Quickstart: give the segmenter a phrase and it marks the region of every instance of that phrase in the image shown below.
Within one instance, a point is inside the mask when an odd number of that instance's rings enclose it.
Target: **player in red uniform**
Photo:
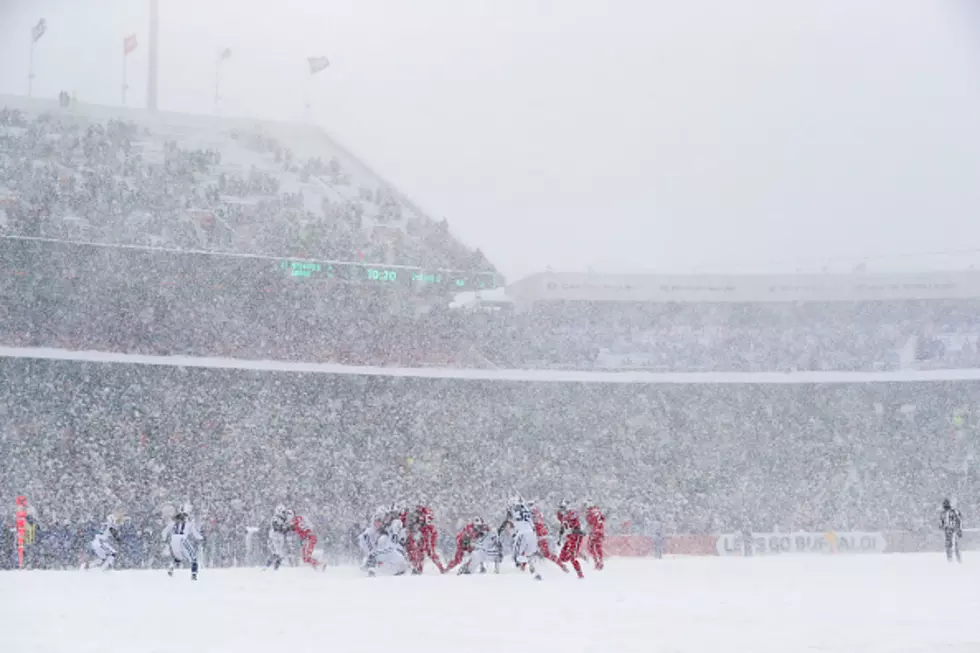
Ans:
[[[605,518],[599,507],[591,500],[585,500],[584,505],[586,512],[586,519],[589,531],[586,543],[586,548],[588,555],[592,558],[596,570],[602,570],[604,567],[604,558],[603,545],[605,536],[604,529]]]
[[[549,537],[548,539],[549,532],[542,511],[534,505],[531,506],[533,524],[537,538],[539,552],[542,557],[552,561],[560,567],[564,572],[568,573],[568,568],[560,561],[555,553],[550,552]]]
[[[416,519],[415,511],[406,507],[402,510],[398,512],[398,517],[402,523],[406,535],[405,546],[405,556],[412,570],[413,575],[421,573],[421,551],[417,540],[418,534],[418,525]]]
[[[429,556],[441,574],[446,571],[436,550],[438,535],[435,525],[434,514],[430,508],[420,504],[415,508],[415,524],[417,528],[417,539],[415,548],[416,556],[413,561],[413,569],[422,574],[425,558]]]
[[[311,565],[316,571],[324,567],[321,564],[313,555],[317,542],[317,538],[312,529],[312,525],[308,519],[300,515],[296,515],[291,509],[288,513],[289,521],[293,530],[297,535],[301,542],[301,553],[303,563]]]
[[[570,507],[566,501],[562,501],[559,505],[557,516],[560,524],[560,530],[559,539],[563,544],[559,558],[560,563],[570,562],[579,578],[584,577],[578,557],[584,533],[581,527],[581,523],[577,513]]]
[[[460,564],[468,553],[472,553],[481,527],[485,525],[484,519],[476,517],[473,521],[464,526],[459,532],[456,537],[457,549],[453,558],[445,567],[444,573],[449,571]]]

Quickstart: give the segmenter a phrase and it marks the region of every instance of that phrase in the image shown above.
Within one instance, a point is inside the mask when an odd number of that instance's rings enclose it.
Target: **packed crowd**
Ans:
[[[267,135],[236,130],[211,135],[224,140],[223,148],[242,154],[237,159],[213,147],[197,148],[127,120],[96,121],[75,110],[59,110],[38,115],[0,106],[0,235],[18,235],[93,242],[282,255],[304,255],[337,260],[372,260],[437,267],[489,269],[489,264],[480,252],[469,250],[450,234],[445,222],[436,222],[405,208],[395,194],[382,186],[350,188],[352,179],[337,160],[298,159],[289,148]]]
[[[791,304],[579,305],[540,303],[525,312],[447,307],[452,293],[445,288],[341,282],[324,276],[308,279],[294,277],[275,260],[107,248],[0,238],[0,344],[170,355],[190,355],[339,363],[357,365],[580,369],[589,370],[638,369],[663,372],[858,371],[979,367],[980,304],[977,300]]]
[[[949,301],[889,301],[750,304],[638,304],[603,302],[545,302],[524,314],[498,316],[486,321],[487,330],[481,339],[492,344],[486,348],[499,366],[562,367],[585,369],[636,369],[684,372],[726,371],[739,372],[782,371],[869,371],[927,367],[968,368],[980,366],[980,299]]]
[[[977,471],[977,385],[971,382],[799,385],[686,385],[532,382],[297,373],[8,358],[0,363],[0,505],[13,505],[15,495],[26,495],[34,505],[40,551],[55,551],[45,565],[75,564],[83,531],[110,512],[125,513],[134,532],[159,533],[161,506],[188,499],[200,507],[218,563],[244,562],[246,527],[263,525],[272,507],[281,502],[312,518],[332,555],[343,555],[368,511],[396,500],[431,505],[444,536],[475,514],[496,520],[514,489],[550,505],[591,496],[605,509],[612,533],[626,521],[634,533],[645,533],[662,521],[668,533],[707,534],[742,530],[912,530],[932,528],[938,499],[954,495],[964,514],[977,514],[980,483]],[[130,564],[143,564],[157,554],[151,537],[149,550],[135,543]]]
[[[326,284],[292,277],[275,261],[230,258],[215,264],[212,259],[171,253],[92,248],[0,239],[0,344],[170,355],[188,355],[340,362],[349,364],[430,365],[454,366],[461,362],[456,358],[461,315],[439,307],[420,314],[417,309],[426,298],[388,287],[369,288],[343,283]]]

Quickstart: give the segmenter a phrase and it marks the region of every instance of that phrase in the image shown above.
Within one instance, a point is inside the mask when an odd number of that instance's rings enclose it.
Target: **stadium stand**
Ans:
[[[356,363],[452,364],[457,353],[432,299],[457,290],[495,287],[498,276],[479,250],[469,250],[452,237],[445,221],[432,221],[319,130],[307,126],[138,112],[87,106],[67,107],[15,98],[0,98],[0,159],[0,342],[153,353],[213,354]]]
[[[974,367],[980,365],[977,343],[980,332],[980,273],[971,272],[906,274],[732,275],[725,276],[609,275],[543,273],[515,282],[507,293],[521,309],[499,313],[480,342],[493,343],[483,349],[500,367],[563,367],[583,369],[641,369],[655,371],[759,371],[836,370],[842,371]]]
[[[275,503],[285,502],[312,516],[328,534],[328,549],[343,553],[351,526],[365,518],[365,511],[394,499],[432,503],[444,534],[451,535],[459,520],[479,514],[496,519],[515,488],[552,506],[561,498],[594,497],[606,510],[613,533],[629,521],[632,532],[645,533],[662,519],[669,533],[739,532],[747,523],[762,531],[932,530],[939,497],[955,495],[964,514],[977,514],[980,480],[977,475],[978,380],[945,373],[878,373],[876,377],[842,374],[820,377],[741,375],[736,378],[689,379],[638,373],[626,379],[604,373],[579,373],[571,383],[552,371],[515,375],[493,371],[413,370],[345,370],[335,366],[255,364],[232,360],[176,359],[58,353],[0,350],[0,504],[12,505],[16,493],[32,497],[39,536],[34,558],[52,566],[76,563],[66,552],[83,550],[90,525],[112,509],[126,512],[132,530],[154,533],[162,505],[190,495],[208,518],[216,559],[242,562],[245,527],[261,523]],[[126,564],[149,564],[157,554],[134,536]]]
[[[480,251],[470,251],[451,236],[445,221],[433,221],[317,128],[302,125],[213,118],[89,106],[59,107],[56,103],[0,96],[0,233],[63,240],[272,255],[282,257],[332,259],[452,269],[493,271]]]

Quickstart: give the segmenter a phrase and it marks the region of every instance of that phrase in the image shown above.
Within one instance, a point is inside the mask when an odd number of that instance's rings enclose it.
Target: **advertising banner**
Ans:
[[[882,533],[874,532],[843,532],[830,531],[823,533],[800,532],[786,533],[752,533],[748,542],[742,534],[723,534],[717,538],[717,555],[725,556],[791,554],[823,554],[884,553],[886,548],[886,539]]]

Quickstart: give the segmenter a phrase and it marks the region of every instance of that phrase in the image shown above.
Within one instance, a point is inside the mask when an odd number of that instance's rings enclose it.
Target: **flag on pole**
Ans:
[[[45,34],[47,27],[46,20],[42,17],[38,22],[32,29],[32,39],[35,43]]]
[[[124,55],[128,55],[127,56],[137,49],[138,45],[137,37],[134,33],[124,38]]]
[[[308,60],[310,70],[310,74],[315,74],[329,67],[330,64],[328,58],[322,56],[320,57],[309,57]]]
[[[229,48],[224,48],[219,54],[219,61],[223,61],[229,59],[232,54],[232,50]]]

